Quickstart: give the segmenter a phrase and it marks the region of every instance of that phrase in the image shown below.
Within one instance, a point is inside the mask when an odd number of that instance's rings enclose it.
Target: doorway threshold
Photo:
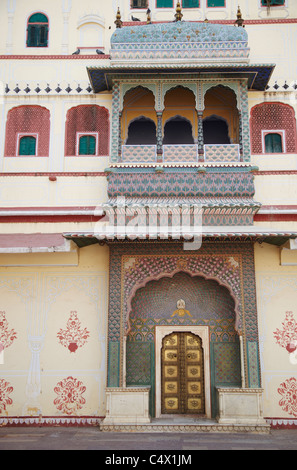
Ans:
[[[193,417],[169,417],[153,418],[149,424],[126,423],[100,424],[100,430],[103,432],[123,432],[146,433],[218,433],[245,433],[268,434],[270,433],[270,426],[268,423],[259,425],[249,424],[219,424],[216,420]]]

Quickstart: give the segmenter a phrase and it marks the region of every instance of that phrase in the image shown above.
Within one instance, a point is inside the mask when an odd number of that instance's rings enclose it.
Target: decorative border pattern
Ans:
[[[269,425],[270,423],[271,429],[297,429],[297,419],[283,418],[265,418],[265,419]]]
[[[135,425],[101,425],[100,430],[104,432],[139,432],[143,433],[146,432],[151,433],[156,432],[160,433],[169,432],[178,432],[195,433],[199,432],[208,433],[243,433],[252,432],[258,434],[270,434],[270,426],[267,424],[252,426],[217,424],[185,425],[179,424],[167,425],[157,424]]]
[[[92,426],[98,426],[103,421],[104,417],[88,416],[77,416],[73,417],[65,416],[61,416],[57,417],[53,416],[39,416],[35,417],[27,416],[21,417],[8,417],[0,418],[0,428],[5,426],[10,427],[22,427],[31,426],[29,427],[38,426],[59,426],[68,427],[72,426],[76,427],[81,426],[87,427]]]
[[[154,172],[147,173],[133,172],[132,171],[120,173],[110,173],[108,181],[108,196],[111,198],[119,196],[132,197],[170,197],[174,198],[179,197],[200,197],[204,198],[219,197],[227,197],[244,199],[253,197],[255,192],[253,174],[245,172],[238,173],[234,171],[232,172],[218,172],[198,174],[196,171],[191,173],[184,171],[158,174]]]

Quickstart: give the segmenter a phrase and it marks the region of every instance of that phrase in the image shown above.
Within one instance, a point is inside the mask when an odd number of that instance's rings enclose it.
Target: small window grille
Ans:
[[[95,155],[96,153],[96,139],[94,136],[90,135],[86,135],[79,138],[79,155]]]
[[[144,9],[148,8],[147,0],[132,0],[131,4],[131,8],[140,9]]]
[[[157,0],[157,8],[173,8],[173,0]]]
[[[183,8],[199,8],[199,0],[183,0],[182,4]]]
[[[225,0],[208,0],[207,3],[207,7],[223,7],[227,6],[225,4]]]
[[[274,133],[270,133],[265,135],[265,153],[270,153],[268,154],[275,153],[282,153],[283,151],[282,138],[280,134]]]
[[[20,138],[19,147],[19,155],[22,156],[27,156],[36,155],[36,138],[32,136],[25,136]]]
[[[285,0],[261,0],[262,7],[263,6],[284,6],[285,4]]]

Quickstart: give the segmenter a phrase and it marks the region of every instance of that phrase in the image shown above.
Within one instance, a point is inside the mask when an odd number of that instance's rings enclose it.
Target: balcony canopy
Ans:
[[[112,89],[114,75],[121,76],[145,74],[155,75],[160,74],[168,75],[177,74],[199,74],[202,79],[204,74],[218,74],[230,78],[247,78],[249,89],[263,91],[266,87],[275,65],[270,64],[250,65],[249,58],[248,34],[244,28],[238,28],[232,25],[207,23],[203,22],[188,22],[180,21],[169,23],[144,24],[117,28],[111,38],[110,66],[91,67],[87,69],[95,93]]]
[[[112,64],[137,61],[139,63],[175,63],[179,62],[222,63],[247,63],[249,59],[248,36],[245,29],[223,24],[218,24],[180,21],[171,23],[160,23],[125,27],[116,29],[111,38],[111,60]]]
[[[243,28],[237,28],[232,25],[208,23],[179,21],[181,22],[147,24],[138,26],[127,26],[123,28],[117,28],[111,38],[111,46],[122,44],[137,44],[158,43],[165,44],[174,43],[203,43],[226,42],[233,42],[237,41],[244,42],[248,42],[248,36],[247,31]]]

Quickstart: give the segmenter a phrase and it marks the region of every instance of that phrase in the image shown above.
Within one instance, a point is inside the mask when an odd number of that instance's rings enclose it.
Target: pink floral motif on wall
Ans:
[[[287,310],[285,319],[282,324],[283,328],[282,330],[278,329],[274,332],[274,336],[278,345],[286,349],[290,353],[294,352],[297,348],[297,321],[294,319],[293,312]]]
[[[297,417],[297,381],[294,377],[289,379],[282,383],[278,389],[278,392],[282,397],[279,403],[283,410],[292,416]]]
[[[82,396],[86,389],[82,382],[73,377],[69,376],[58,383],[54,390],[58,397],[54,401],[54,405],[56,405],[57,409],[63,413],[67,415],[76,415],[78,411],[82,408],[86,401]]]
[[[12,329],[10,331],[8,324],[8,320],[7,322],[5,311],[0,311],[0,344],[1,344],[3,348],[8,348],[13,342],[17,337],[17,336],[16,332]]]
[[[78,318],[77,311],[72,311],[68,320],[67,324],[66,329],[60,329],[57,334],[60,344],[69,349],[70,352],[73,353],[80,347],[82,347],[87,341],[90,335],[88,330],[86,328],[82,329],[81,327],[81,323]]]
[[[7,406],[12,404],[13,402],[11,398],[9,396],[12,392],[13,391],[13,387],[7,382],[3,379],[0,379],[0,414],[4,412],[5,411]]]

